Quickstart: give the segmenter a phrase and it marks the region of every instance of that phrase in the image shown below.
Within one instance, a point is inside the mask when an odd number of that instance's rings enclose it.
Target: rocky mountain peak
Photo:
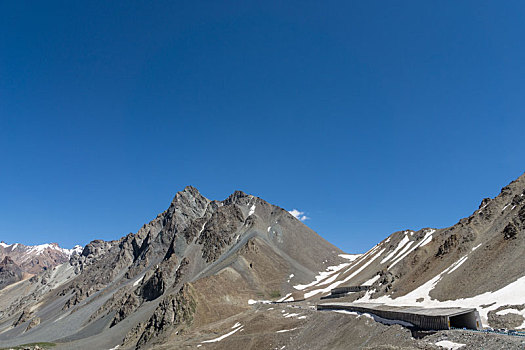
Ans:
[[[478,208],[479,209],[480,209],[487,206],[491,201],[493,199],[489,198],[484,198],[481,202]]]
[[[189,185],[185,187],[182,192],[186,192],[192,194],[194,196],[200,195],[200,193],[196,187]]]
[[[206,207],[209,202],[209,200],[202,195],[196,188],[191,186],[187,186],[183,190],[176,193],[168,211],[176,211],[184,213],[199,213]]]
[[[236,190],[226,199],[222,202],[226,205],[243,203],[244,202],[243,199],[250,198],[254,196],[249,195],[242,191],[238,190]]]
[[[192,186],[186,186],[183,190],[176,193],[172,202],[173,203],[178,203],[182,201],[183,199],[194,198],[204,198],[196,188]]]

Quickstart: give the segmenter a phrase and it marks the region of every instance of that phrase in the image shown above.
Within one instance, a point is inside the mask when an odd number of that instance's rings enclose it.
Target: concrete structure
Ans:
[[[355,292],[366,291],[370,289],[370,286],[345,286],[347,287],[343,287],[335,288],[331,290],[331,294],[345,294],[351,292]]]
[[[446,330],[452,327],[459,328],[478,329],[481,325],[479,314],[475,308],[427,308],[412,306],[390,306],[383,304],[363,303],[331,302],[316,305],[318,310],[344,310],[362,313],[369,313],[385,319],[394,320],[398,320],[410,323],[416,328],[424,330]]]
[[[351,293],[363,291],[367,291],[370,287],[371,286],[345,286],[347,287],[343,287],[335,288],[331,290],[331,294],[327,296],[321,297],[321,299],[326,299],[339,298]]]

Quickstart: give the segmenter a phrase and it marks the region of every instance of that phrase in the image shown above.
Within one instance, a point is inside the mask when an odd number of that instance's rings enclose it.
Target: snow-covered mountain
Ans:
[[[43,244],[34,246],[19,244],[21,243],[8,244],[1,240],[0,245],[0,260],[4,260],[4,257],[8,257],[24,272],[28,274],[37,274],[68,261],[73,253],[80,254],[83,248],[78,245],[71,249],[62,248],[56,243]]]

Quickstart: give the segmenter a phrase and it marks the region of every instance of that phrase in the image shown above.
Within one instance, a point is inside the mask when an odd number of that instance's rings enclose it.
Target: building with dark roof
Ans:
[[[316,305],[318,310],[343,310],[361,313],[368,313],[389,320],[397,320],[407,322],[419,329],[426,330],[444,330],[452,328],[458,328],[477,329],[481,327],[481,321],[478,311],[474,308],[461,308],[457,307],[437,308],[429,308],[414,306],[392,306],[383,304],[371,303],[330,302]]]

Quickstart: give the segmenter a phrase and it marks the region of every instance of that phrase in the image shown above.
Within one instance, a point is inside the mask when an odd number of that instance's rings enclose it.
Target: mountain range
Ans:
[[[257,197],[238,191],[221,201],[207,199],[191,186],[176,194],[169,207],[135,233],[113,241],[94,240],[81,249],[65,250],[55,245],[28,246],[0,244],[0,317],[0,347],[39,342],[52,342],[60,349],[167,349],[180,348],[227,349],[338,349],[358,348],[411,349],[438,349],[444,338],[466,342],[467,346],[491,348],[520,348],[522,339],[474,336],[463,332],[439,332],[420,339],[400,324],[386,325],[360,314],[315,311],[315,305],[335,288],[345,286],[366,286],[365,290],[344,296],[341,300],[427,307],[465,306],[478,308],[484,327],[502,327],[525,330],[525,274],[522,255],[525,250],[525,174],[504,188],[497,197],[483,199],[478,210],[451,227],[401,231],[393,233],[364,254],[346,254],[325,240],[288,212]]]
[[[74,252],[78,253],[82,251],[82,247],[77,245],[72,249],[66,249],[62,248],[56,243],[28,246],[18,243],[8,245],[4,241],[0,241],[0,289],[7,285],[35,275],[59,265],[68,262],[71,256]]]

